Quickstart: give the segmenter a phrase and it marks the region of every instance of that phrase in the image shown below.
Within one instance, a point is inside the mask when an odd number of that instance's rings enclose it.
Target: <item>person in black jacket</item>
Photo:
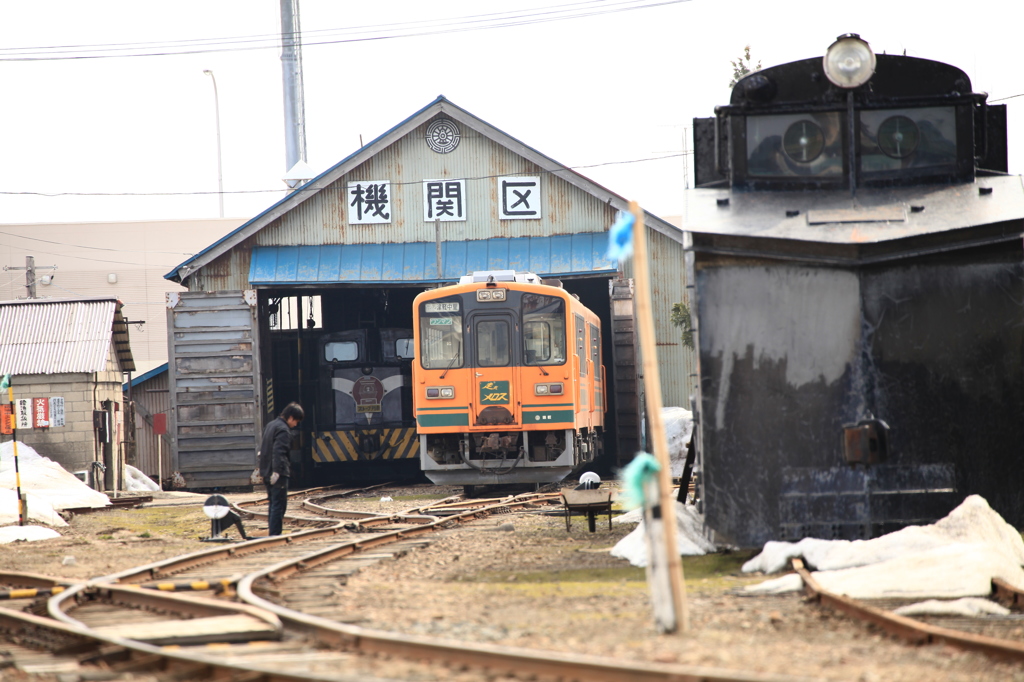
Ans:
[[[277,418],[270,422],[265,428],[258,457],[260,473],[266,486],[269,500],[268,536],[281,535],[283,520],[287,505],[287,497],[290,468],[291,430],[297,427],[304,417],[303,407],[294,402],[286,406]]]

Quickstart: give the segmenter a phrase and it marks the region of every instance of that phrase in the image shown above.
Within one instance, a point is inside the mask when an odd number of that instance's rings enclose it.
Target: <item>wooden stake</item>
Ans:
[[[670,578],[671,598],[676,617],[674,623],[658,623],[659,629],[667,633],[689,630],[689,619],[682,565],[679,553],[676,532],[676,502],[672,494],[671,473],[667,442],[662,415],[662,395],[659,376],[648,259],[648,251],[644,221],[644,215],[637,202],[633,201],[628,206],[635,219],[633,230],[636,315],[639,327],[647,410],[650,427],[649,438],[653,445],[654,455],[660,465],[659,479],[660,511],[663,522],[665,560]]]

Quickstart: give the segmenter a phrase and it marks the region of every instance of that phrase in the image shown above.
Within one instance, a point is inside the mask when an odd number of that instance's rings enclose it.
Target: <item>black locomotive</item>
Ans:
[[[701,494],[707,524],[724,539],[743,546],[799,537],[866,538],[943,517],[968,494],[979,493],[1013,525],[1024,525],[1024,478],[1017,463],[1024,444],[1024,196],[1020,177],[1007,177],[1006,106],[991,106],[962,70],[947,64],[906,56],[875,54],[858,35],[840,36],[825,55],[749,73],[734,86],[730,103],[694,123],[696,188],[688,195],[688,274],[694,286],[693,303],[700,371],[696,431]]]

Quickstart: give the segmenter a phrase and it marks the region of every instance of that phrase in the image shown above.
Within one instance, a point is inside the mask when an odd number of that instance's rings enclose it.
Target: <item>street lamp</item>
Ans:
[[[211,77],[214,89],[217,144],[218,187],[219,210],[221,219],[224,217],[224,197],[223,184],[222,161],[220,120],[219,111],[219,99],[216,80],[214,73],[210,70],[204,70],[203,73]]]

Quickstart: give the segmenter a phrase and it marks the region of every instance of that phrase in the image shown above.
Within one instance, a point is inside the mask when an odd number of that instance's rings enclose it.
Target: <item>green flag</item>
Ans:
[[[2,380],[0,380],[0,390],[6,390],[11,384],[11,375],[8,373],[3,376]]]

